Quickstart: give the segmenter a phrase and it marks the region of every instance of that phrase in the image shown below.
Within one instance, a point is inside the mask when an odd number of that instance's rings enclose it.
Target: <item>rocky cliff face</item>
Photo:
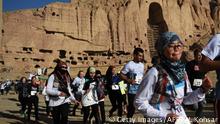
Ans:
[[[66,60],[71,67],[85,67],[89,65],[107,66],[113,64],[119,65],[124,63],[131,59],[131,53],[135,47],[142,47],[145,51],[145,60],[149,63],[151,58],[155,53],[154,44],[160,32],[167,31],[173,31],[178,33],[188,46],[195,42],[207,41],[211,33],[218,31],[219,27],[219,1],[212,0],[74,0],[70,3],[54,3],[38,9],[17,11],[3,14],[3,38],[2,42],[4,51],[3,55],[4,61],[2,65],[1,73],[19,75],[32,70],[39,65],[41,67],[54,67],[53,59],[62,58]]]

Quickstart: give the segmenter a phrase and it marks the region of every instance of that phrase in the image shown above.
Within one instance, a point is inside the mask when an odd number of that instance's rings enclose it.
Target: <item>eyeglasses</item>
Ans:
[[[181,49],[184,47],[182,44],[181,44],[170,44],[167,46],[170,50]]]

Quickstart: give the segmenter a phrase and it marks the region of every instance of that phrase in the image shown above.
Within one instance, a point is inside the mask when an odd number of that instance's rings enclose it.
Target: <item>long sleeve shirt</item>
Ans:
[[[75,98],[71,91],[70,83],[67,83],[67,88],[70,95],[70,96],[66,98],[65,96],[59,96],[61,92],[61,91],[58,90],[59,84],[60,83],[55,81],[55,77],[53,73],[48,79],[48,83],[46,88],[46,92],[50,97],[49,106],[53,107],[56,106],[62,105],[62,104],[70,102],[75,100]]]
[[[83,93],[84,93],[83,90],[83,89],[85,82],[85,78],[82,78],[76,77],[72,83],[72,85],[74,85],[78,87],[77,91]]]
[[[135,104],[135,107],[146,117],[151,117],[166,118],[167,114],[172,113],[174,113],[181,117],[186,117],[185,111],[184,110],[182,106],[182,103],[187,104],[193,104],[204,99],[205,95],[200,88],[192,92],[189,81],[188,80],[181,82],[176,85],[175,86],[175,87],[177,94],[174,101],[178,108],[176,109],[171,109],[170,100],[172,98],[165,98],[165,100],[160,103],[153,105],[149,102],[152,98],[152,96],[154,93],[155,86],[157,81],[158,81],[158,70],[154,67],[152,67],[144,77],[137,92],[134,104]],[[167,84],[166,88],[166,92],[167,94],[171,94],[171,92],[169,84]],[[185,83],[187,86],[187,94],[185,97],[185,93],[184,91]],[[169,83],[173,83],[170,77],[168,76]]]

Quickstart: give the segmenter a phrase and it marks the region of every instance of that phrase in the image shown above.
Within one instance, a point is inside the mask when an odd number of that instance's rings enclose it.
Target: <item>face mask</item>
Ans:
[[[67,67],[61,67],[61,70],[66,71],[67,71]]]

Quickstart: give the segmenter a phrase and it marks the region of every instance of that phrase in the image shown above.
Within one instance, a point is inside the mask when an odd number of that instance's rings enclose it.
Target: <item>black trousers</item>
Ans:
[[[4,95],[4,89],[1,89],[0,92],[1,90],[1,95]]]
[[[30,98],[26,97],[20,97],[19,100],[20,98],[21,106],[21,112],[24,113],[27,107],[28,106],[29,106],[30,99],[29,101]]]
[[[200,102],[193,104],[193,108],[195,109],[195,116],[198,117],[202,117],[203,113],[202,114],[204,106],[204,101],[200,101]]]
[[[101,121],[103,123],[105,123],[106,119],[105,118],[105,114],[104,101],[102,101],[98,103],[99,111],[100,109]],[[92,111],[89,117],[90,121],[94,115],[94,112]]]
[[[127,109],[128,113],[127,114],[127,118],[132,118],[135,112],[135,108],[133,102],[134,104],[134,99],[136,94],[128,94],[128,105]]]
[[[38,96],[32,96],[29,98],[28,111],[28,120],[30,120],[31,111],[32,109],[32,105],[34,105],[35,113],[35,120],[38,120],[39,119],[38,112],[38,106],[39,100]]]
[[[22,98],[23,98],[21,94],[19,94],[18,97],[18,99],[20,103],[21,106],[22,104]]]
[[[79,106],[78,102],[77,104],[76,102],[75,105],[74,105],[72,113],[74,117],[76,114],[76,110]]]
[[[122,113],[123,111],[122,107],[123,97],[120,91],[121,90],[110,90],[109,93],[109,98],[112,105],[112,107],[109,112],[111,116],[113,113],[113,112],[117,110],[118,108],[118,116],[121,117],[122,117]]]
[[[47,101],[45,100],[46,107],[46,111],[47,115],[50,115],[51,109],[49,106],[49,101]]]
[[[53,124],[67,124],[68,123],[68,119],[69,105],[70,104],[66,103],[55,107],[52,107],[53,110],[52,111],[53,120]]]
[[[96,124],[100,124],[100,119],[99,115],[98,104],[94,104],[94,105],[85,107],[82,109],[84,109],[83,124],[87,124],[87,121],[90,114],[90,108],[91,106],[92,110],[91,115],[92,113],[95,118],[95,122]]]
[[[123,103],[122,101],[123,105],[127,105],[126,96],[126,94],[124,94],[122,95],[123,99]]]
[[[105,112],[104,101],[100,101],[102,102],[99,102],[99,107],[102,121],[103,124],[106,120],[105,119]]]

